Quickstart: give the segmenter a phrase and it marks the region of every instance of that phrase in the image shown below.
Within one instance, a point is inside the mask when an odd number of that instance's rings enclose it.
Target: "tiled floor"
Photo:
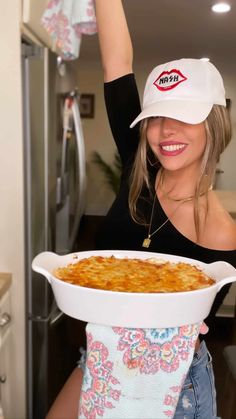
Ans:
[[[217,317],[213,319],[212,324],[208,324],[209,328],[209,331],[205,338],[209,350],[213,358],[217,395],[218,415],[223,419],[236,419],[236,410],[229,415],[228,408],[228,404],[230,395],[229,390],[226,385],[228,369],[223,354],[223,350],[225,346],[235,344],[236,346],[236,319],[224,317]],[[82,219],[80,230],[75,250],[79,251],[88,250],[92,250],[95,248],[94,241],[94,236],[103,218],[104,217],[88,216]],[[236,394],[236,383],[231,383],[230,390],[232,393]],[[209,419],[207,418],[200,418],[203,419]]]

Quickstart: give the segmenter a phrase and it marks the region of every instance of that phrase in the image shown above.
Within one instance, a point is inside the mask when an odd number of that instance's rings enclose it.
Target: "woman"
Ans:
[[[105,83],[105,96],[108,115],[112,131],[123,165],[120,191],[107,216],[97,238],[97,247],[101,249],[125,249],[150,251],[181,255],[209,263],[218,260],[224,260],[236,266],[236,225],[227,212],[223,209],[212,188],[216,166],[221,154],[231,139],[231,126],[225,105],[224,88],[220,74],[212,64],[190,59],[179,60],[156,67],[148,77],[144,94],[143,109],[141,110],[135,79],[132,70],[132,46],[121,0],[96,0],[96,12]],[[194,418],[211,419],[216,418],[216,406],[214,382],[211,360],[204,341],[198,340],[193,361],[180,395],[174,418]],[[79,391],[83,372],[78,368],[72,374],[46,418],[76,418],[78,414]],[[211,313],[214,314],[229,289],[226,286],[218,296]]]

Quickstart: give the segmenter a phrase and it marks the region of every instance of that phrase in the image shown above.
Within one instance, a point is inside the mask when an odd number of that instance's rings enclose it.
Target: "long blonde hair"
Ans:
[[[200,222],[198,208],[199,197],[202,191],[208,190],[214,183],[216,167],[222,153],[230,142],[232,134],[232,130],[229,112],[224,106],[218,105],[214,105],[210,113],[204,122],[206,133],[206,147],[202,159],[200,175],[196,187],[193,200],[194,202],[194,220],[197,237],[199,240],[200,228]],[[158,170],[161,166],[156,157],[150,148],[147,139],[147,134],[148,118],[141,121],[140,132],[140,140],[131,174],[130,181],[129,204],[130,213],[134,221],[140,224],[147,225],[147,220],[145,220],[143,214],[140,214],[137,207],[137,203],[141,193],[143,186],[147,187],[151,196],[152,190],[150,182],[148,170],[148,162],[154,159]]]

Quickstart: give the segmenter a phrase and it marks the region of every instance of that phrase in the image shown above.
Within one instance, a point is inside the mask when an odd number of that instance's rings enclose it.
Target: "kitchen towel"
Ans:
[[[52,38],[54,46],[61,52],[60,55],[65,60],[72,60],[79,57],[81,42],[83,34],[95,34],[97,30],[94,4],[94,0],[50,0],[47,5],[42,17],[41,22],[43,26]]]
[[[169,418],[173,418],[182,386],[193,358],[196,341],[199,333],[206,333],[204,323],[161,329],[142,329],[118,327],[111,327],[88,323],[86,330],[87,336],[87,356],[80,400],[79,419],[90,419],[101,418],[118,419]]]

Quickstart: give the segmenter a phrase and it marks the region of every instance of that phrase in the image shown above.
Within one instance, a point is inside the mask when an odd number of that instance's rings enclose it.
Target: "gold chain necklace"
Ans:
[[[151,233],[152,222],[153,218],[154,211],[156,199],[157,197],[155,192],[151,214],[149,226],[148,233],[147,237],[143,240],[142,247],[149,248],[149,247],[151,243],[151,237],[155,234],[163,227],[167,224],[168,220],[169,222],[170,220],[177,210],[183,203],[189,201],[190,199],[188,198],[184,199],[183,198],[179,204],[166,220],[153,232]]]
[[[162,191],[163,195],[163,196],[172,201],[180,203],[179,204],[170,215],[155,231],[151,233],[151,231],[153,216],[154,212],[155,204],[157,198],[156,191],[155,192],[151,214],[148,233],[147,237],[143,240],[142,247],[149,248],[151,241],[151,237],[155,234],[163,227],[167,224],[181,205],[194,199],[194,196],[190,196],[185,198],[174,198],[170,197],[168,193],[163,190],[163,172],[161,169],[160,173],[159,182],[158,180],[158,185]],[[208,191],[212,190],[212,184],[206,192],[202,192],[199,196],[201,196],[205,195]]]

